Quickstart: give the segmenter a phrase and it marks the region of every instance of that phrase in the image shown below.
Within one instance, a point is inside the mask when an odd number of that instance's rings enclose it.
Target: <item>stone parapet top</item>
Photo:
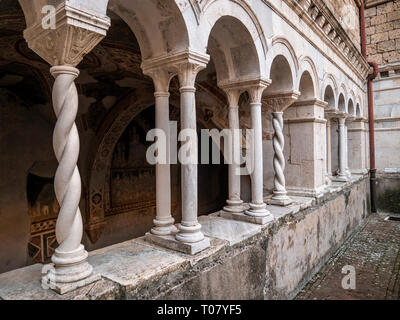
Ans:
[[[307,215],[308,209],[317,207],[337,197],[344,192],[367,178],[367,174],[353,175],[351,180],[345,183],[334,182],[317,198],[292,196],[294,203],[288,207],[272,206],[266,206],[276,220],[264,226],[243,222],[224,219],[219,216],[219,212],[199,218],[204,234],[211,240],[211,247],[193,256],[162,248],[147,242],[144,237],[138,238],[90,252],[88,260],[93,266],[95,271],[101,275],[101,280],[63,295],[59,295],[53,291],[42,289],[40,282],[42,263],[0,274],[0,299],[9,300],[37,300],[108,299],[126,299],[135,296],[136,292],[141,286],[150,285],[153,281],[164,290],[170,288],[168,281],[159,280],[168,275],[192,270],[193,268],[200,267],[207,261],[220,258],[220,254],[230,252],[237,246],[244,246],[257,240],[261,237],[268,238],[273,232],[291,221],[295,222]]]

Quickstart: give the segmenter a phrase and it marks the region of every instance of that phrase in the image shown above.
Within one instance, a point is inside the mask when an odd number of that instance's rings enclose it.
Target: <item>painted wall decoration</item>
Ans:
[[[53,178],[45,178],[32,174],[28,174],[27,183],[28,209],[29,216],[31,217],[31,237],[28,246],[28,259],[35,263],[44,263],[49,262],[51,257],[58,245],[55,235],[55,231],[56,221],[60,208],[55,195],[54,190]]]

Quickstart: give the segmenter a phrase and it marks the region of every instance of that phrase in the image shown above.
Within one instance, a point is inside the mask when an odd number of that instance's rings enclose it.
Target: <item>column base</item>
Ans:
[[[57,282],[55,281],[56,277],[54,270],[54,264],[44,265],[43,269],[51,269],[47,274],[43,276],[41,280],[42,288],[48,290],[46,289],[51,289],[61,295],[65,294],[98,281],[101,280],[101,275],[95,272],[93,272],[87,277],[81,280],[73,282],[67,283]]]
[[[268,199],[268,204],[270,205],[283,206],[287,206],[293,203],[293,201],[288,195],[287,197],[287,193],[283,194],[280,194],[276,192],[275,191],[273,196],[269,201]]]
[[[161,236],[170,235],[174,235],[179,232],[178,231],[178,230],[174,224],[175,221],[172,217],[171,219],[166,221],[158,220],[157,219],[153,220],[155,226],[152,228],[150,232],[155,235]]]
[[[175,235],[158,236],[150,233],[146,233],[145,240],[149,242],[160,246],[169,249],[187,254],[194,255],[210,247],[210,239],[203,235],[203,239],[197,242],[191,243],[184,242],[177,240]]]
[[[86,261],[88,254],[82,244],[75,251],[67,252],[60,252],[57,248],[52,257],[53,264],[45,265],[42,270],[42,287],[46,289],[52,289],[60,294],[64,294],[80,287],[85,286],[101,279],[100,275],[93,272],[93,267]]]
[[[265,225],[270,222],[274,221],[274,217],[266,208],[266,204],[264,203],[262,204],[249,204],[250,209],[243,212],[234,212],[220,211],[220,217],[221,217],[238,221],[246,222],[254,224]]]
[[[227,200],[227,204],[223,209],[223,211],[230,213],[243,213],[245,209],[244,210],[243,201],[241,200]]]
[[[333,177],[333,181],[338,182],[347,182],[349,181],[349,177],[346,175],[340,175]]]

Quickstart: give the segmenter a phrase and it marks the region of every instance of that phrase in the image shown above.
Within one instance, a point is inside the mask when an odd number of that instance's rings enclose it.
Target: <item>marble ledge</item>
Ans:
[[[316,198],[298,197],[291,197],[295,201],[290,206],[284,207],[269,205],[267,207],[274,217],[274,221],[263,226],[240,221],[230,220],[220,217],[218,212],[207,216],[199,216],[199,221],[202,225],[202,231],[210,240],[211,246],[195,255],[190,255],[167,249],[146,241],[145,237],[138,238],[90,252],[88,259],[95,271],[101,275],[101,280],[87,286],[62,295],[50,290],[43,289],[40,283],[42,264],[37,264],[0,274],[0,299],[13,300],[68,300],[77,299],[81,300],[102,299],[122,299],[121,292],[128,292],[154,280],[159,279],[168,274],[193,267],[205,259],[212,259],[220,253],[241,244],[246,241],[263,233],[267,229],[277,224],[288,215],[295,215],[303,210],[315,206]],[[354,176],[351,181],[344,183],[334,183],[327,193],[339,191],[360,180],[362,176]]]

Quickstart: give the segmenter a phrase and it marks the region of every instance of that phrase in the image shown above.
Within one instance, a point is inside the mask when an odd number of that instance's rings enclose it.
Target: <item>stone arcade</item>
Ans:
[[[9,1],[0,1],[0,103],[3,108],[1,146],[10,152],[1,157],[0,222],[0,299],[67,299],[248,298],[291,298],[369,214],[367,105],[366,80],[371,68],[360,52],[359,1],[339,1],[346,6],[338,9],[336,1],[294,0],[29,0]],[[170,121],[178,121],[178,129],[253,129],[254,170],[247,176],[235,175],[238,165],[157,164],[153,167],[146,162],[146,132],[155,127],[171,134]],[[43,6],[56,4],[55,28],[43,28]],[[194,139],[189,139],[194,160],[202,153]],[[233,157],[238,160],[244,151],[233,145]],[[351,16],[350,22],[339,19],[344,13]],[[221,141],[212,141],[222,151]],[[172,146],[168,142],[166,148],[169,156]]]

